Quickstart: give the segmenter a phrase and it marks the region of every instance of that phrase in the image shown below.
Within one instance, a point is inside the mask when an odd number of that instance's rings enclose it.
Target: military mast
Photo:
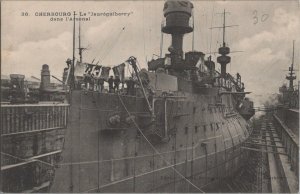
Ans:
[[[226,67],[229,62],[230,64],[231,58],[230,56],[226,56],[230,53],[230,48],[226,46],[225,39],[225,32],[226,24],[225,26],[226,18],[226,13],[224,8],[223,17],[223,43],[222,47],[220,47],[218,51],[221,56],[217,57],[217,62],[220,63],[221,67],[221,77],[226,77]]]
[[[84,50],[87,48],[81,47],[81,25],[79,20],[79,36],[78,34],[79,42],[79,46],[78,48],[79,52],[80,60],[81,64],[82,62],[83,55],[82,55]]]
[[[221,46],[218,50],[218,53],[222,55],[218,57],[217,58],[217,62],[220,63],[221,67],[221,77],[225,78],[226,76],[226,67],[229,62],[230,64],[231,58],[230,56],[226,56],[230,53],[230,48],[226,46],[225,37],[225,29],[228,27],[232,27],[237,26],[239,25],[226,25],[226,13],[230,13],[228,12],[226,12],[224,8],[224,12],[222,13],[218,13],[223,15],[223,26],[217,27],[213,27],[209,29],[220,28],[224,29],[223,30],[223,41],[222,48]],[[238,52],[240,51],[235,51]]]
[[[75,16],[77,15],[75,11],[74,10],[73,17],[73,22],[74,20],[73,25],[73,55],[72,59],[73,59],[72,61],[70,74],[71,76],[70,88],[73,89],[75,88],[75,74],[74,76],[75,68]]]
[[[289,80],[289,89],[290,91],[294,91],[293,81],[297,78],[296,77],[294,74],[295,74],[294,71],[294,42],[296,41],[293,41],[293,50],[292,59],[292,63],[290,67],[289,68],[289,73],[286,77],[287,80]]]

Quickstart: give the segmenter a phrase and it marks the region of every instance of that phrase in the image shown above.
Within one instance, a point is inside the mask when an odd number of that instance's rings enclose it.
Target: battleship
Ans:
[[[24,92],[24,75],[12,75],[6,104],[1,105],[1,138],[3,146],[1,150],[1,190],[5,192],[63,192],[68,193],[109,192],[204,192],[206,187],[212,187],[235,175],[247,164],[250,150],[244,149],[244,143],[248,140],[253,130],[249,122],[255,111],[253,103],[246,95],[250,93],[246,91],[239,72],[234,76],[227,72],[227,64],[231,62],[230,49],[225,40],[225,10],[223,25],[223,40],[218,52],[217,62],[221,68],[221,72],[217,71],[216,65],[210,56],[206,58],[204,53],[199,51],[183,52],[183,35],[193,32],[194,28],[191,22],[193,11],[193,4],[189,1],[166,1],[162,10],[165,18],[161,28],[162,33],[169,34],[173,40],[164,57],[148,61],[148,69],[141,69],[137,58],[129,55],[127,60],[112,68],[115,78],[119,79],[117,87],[104,87],[102,82],[110,82],[110,67],[83,62],[82,55],[83,48],[79,47],[80,60],[75,63],[75,49],[73,45],[73,58],[66,61],[68,67],[63,71],[62,89],[51,87],[49,65],[42,66],[40,88],[29,92]],[[124,74],[124,68],[132,69],[128,79]]]
[[[192,15],[193,5],[190,1],[166,1],[163,10],[165,20],[162,25],[161,31],[172,36],[172,42],[165,56],[148,62],[148,70],[139,68],[139,60],[132,55],[120,65],[112,68],[115,76],[119,78],[121,83],[131,80],[134,86],[130,84],[119,89],[110,87],[108,92],[100,92],[98,81],[102,79],[109,82],[109,68],[95,64],[82,63],[82,59],[75,64],[75,58],[69,61],[69,69],[66,69],[65,78],[70,84],[71,91],[69,97],[70,108],[61,159],[57,166],[49,192],[202,192],[203,187],[219,182],[228,177],[232,176],[241,169],[248,156],[248,152],[242,149],[242,143],[248,139],[251,129],[247,121],[254,115],[253,102],[246,98],[246,92],[239,73],[236,78],[227,72],[226,66],[231,60],[229,54],[230,50],[225,41],[224,36],[217,61],[221,66],[221,72],[217,71],[211,58],[204,60],[204,52],[192,51],[184,53],[182,48],[184,35],[193,31],[193,27],[190,21]],[[132,68],[132,74],[130,80],[124,80],[124,67]],[[225,13],[223,31],[225,36]]]

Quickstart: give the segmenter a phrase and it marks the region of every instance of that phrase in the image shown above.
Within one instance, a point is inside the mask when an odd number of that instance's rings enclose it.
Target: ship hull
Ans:
[[[249,136],[249,127],[247,123],[234,107],[235,102],[231,95],[223,95],[221,99],[216,99],[215,94],[199,95],[184,93],[179,93],[183,98],[168,99],[164,98],[154,99],[155,127],[156,131],[149,132],[150,119],[145,99],[133,96],[119,96],[115,94],[110,94],[82,91],[73,91],[71,99],[69,122],[66,133],[61,163],[57,165],[54,180],[51,186],[51,192],[198,192],[207,185],[221,181],[231,176],[241,168],[247,159],[248,153],[242,149],[242,144]],[[113,126],[108,121],[116,115],[120,115],[120,122]],[[134,118],[130,123],[127,118]]]

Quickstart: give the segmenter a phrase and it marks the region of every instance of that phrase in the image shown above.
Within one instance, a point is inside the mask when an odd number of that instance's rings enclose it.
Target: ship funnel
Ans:
[[[193,31],[193,27],[190,23],[190,18],[192,15],[193,4],[189,1],[185,0],[167,0],[164,5],[164,9],[163,9],[165,20],[162,25],[162,29],[161,29],[163,33],[171,34],[172,36],[172,44],[169,50],[174,53],[182,57],[183,55],[182,44],[183,46],[183,37],[185,33],[189,33]]]
[[[43,90],[47,89],[50,85],[50,75],[49,66],[46,64],[45,63],[42,67],[41,74],[41,79],[40,88]]]

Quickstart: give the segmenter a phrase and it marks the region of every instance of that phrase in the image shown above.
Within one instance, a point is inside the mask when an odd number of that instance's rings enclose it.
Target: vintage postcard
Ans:
[[[248,1],[239,0],[223,1],[196,0],[118,1],[86,1],[80,0],[58,1],[35,1],[1,0],[1,181],[0,192],[9,193],[45,192],[50,193],[215,193],[299,193],[299,90],[300,24],[300,0]]]

